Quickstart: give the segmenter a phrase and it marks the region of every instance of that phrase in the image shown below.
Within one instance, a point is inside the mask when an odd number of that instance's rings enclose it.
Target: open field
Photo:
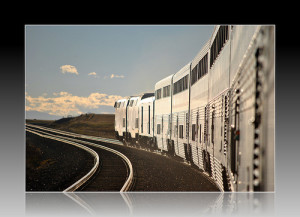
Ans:
[[[41,125],[47,127],[68,131],[76,133],[88,135],[93,136],[98,136],[106,138],[110,138],[115,139],[114,132],[114,114],[83,114],[76,117],[69,117],[60,119],[55,121],[51,120],[34,120],[30,119],[26,120],[26,123]]]

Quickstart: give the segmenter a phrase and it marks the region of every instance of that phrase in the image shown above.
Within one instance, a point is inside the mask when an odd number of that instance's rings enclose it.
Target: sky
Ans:
[[[113,105],[115,101],[127,96],[133,96],[145,92],[154,92],[155,83],[168,76],[175,73],[193,59],[212,35],[214,26],[207,25],[87,25],[26,25],[25,30],[25,101],[26,119],[56,119],[69,116],[77,116],[83,113],[95,113],[99,114],[114,113]]]

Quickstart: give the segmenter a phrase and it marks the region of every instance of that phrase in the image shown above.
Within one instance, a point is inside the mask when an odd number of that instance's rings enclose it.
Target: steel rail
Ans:
[[[94,155],[94,165],[92,169],[84,176],[73,184],[64,190],[63,192],[72,192],[74,191],[84,184],[87,180],[91,178],[92,176],[96,171],[99,166],[99,155],[93,150],[85,146],[78,143],[74,142],[64,139],[58,138],[52,136],[46,135],[41,134],[43,133],[37,132],[34,130],[26,128],[26,132],[27,131],[42,137],[58,141],[73,145],[80,148],[85,150],[91,154],[93,157]]]
[[[44,127],[30,124],[25,124],[26,126],[38,128],[40,129],[49,131],[57,133],[62,135],[66,135],[79,138],[87,139],[97,141],[106,142],[119,145],[123,145],[123,143],[118,140],[106,138],[100,137],[91,136],[80,134],[64,131],[56,129]]]
[[[120,192],[124,192],[128,191],[133,181],[133,167],[130,161],[125,155],[120,152],[102,145],[97,144],[90,142],[80,140],[72,138],[60,136],[55,135],[56,137],[69,140],[76,142],[78,142],[95,147],[100,148],[107,151],[111,152],[119,156],[128,164],[129,170],[129,175],[125,183],[120,191]],[[45,134],[51,135],[52,134],[45,132],[41,132]],[[40,132],[42,131],[34,130]],[[30,127],[29,124],[28,126]],[[31,126],[34,127],[36,126]],[[41,127],[36,127],[39,128]]]

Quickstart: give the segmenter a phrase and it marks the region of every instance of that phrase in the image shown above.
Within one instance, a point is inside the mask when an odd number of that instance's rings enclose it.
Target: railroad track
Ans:
[[[91,136],[79,134],[74,133],[70,132],[63,131],[56,129],[39,126],[30,124],[25,124],[26,126],[36,128],[47,131],[63,135],[73,137],[85,139],[102,142],[110,143],[118,145],[123,145],[123,143],[118,140],[106,138]]]
[[[180,160],[169,157],[159,152],[154,152],[150,153],[146,150],[130,146],[125,146],[121,141],[117,140],[85,135],[63,131],[51,128],[29,124],[26,124],[26,127],[31,127],[40,130],[50,132],[59,136],[65,136],[69,139],[78,139],[81,141],[87,142],[86,145],[96,143],[97,146],[102,145],[119,151],[127,156],[134,165],[134,173],[131,179],[131,184],[127,191],[202,191],[221,191],[209,176],[195,169],[188,169],[191,167]],[[100,159],[106,156],[99,153]],[[88,190],[88,188],[82,188],[83,191]],[[130,171],[128,167],[124,169]],[[78,140],[71,140],[76,141]]]
[[[78,189],[80,190],[97,191],[102,190],[106,191],[117,190],[117,191],[121,188],[120,192],[124,192],[128,191],[133,183],[133,168],[131,163],[129,159],[122,153],[111,148],[106,147],[101,145],[86,141],[73,138],[76,137],[82,138],[82,135],[76,135],[72,133],[60,131],[34,125],[26,124],[26,131],[33,133],[42,137],[70,144],[83,149],[89,152],[94,158],[94,165],[92,169],[83,177],[68,188],[63,191],[66,192],[72,192]],[[97,177],[93,176],[96,172],[100,166],[101,173]],[[86,145],[97,148],[93,149],[87,147]],[[105,142],[110,142],[110,139],[105,139]],[[100,157],[101,161],[98,161]],[[120,177],[125,177],[123,179]]]

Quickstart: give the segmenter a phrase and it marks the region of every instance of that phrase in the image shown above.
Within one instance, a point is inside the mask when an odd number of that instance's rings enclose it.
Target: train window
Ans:
[[[207,58],[207,54],[199,61],[198,65],[199,65],[198,75],[198,79],[199,79],[205,75],[206,73],[207,75],[208,69]]]
[[[174,134],[174,136],[175,138],[178,134],[178,129],[177,125],[174,125],[174,131],[173,129]]]
[[[143,107],[141,107],[141,133],[143,133]]]
[[[161,88],[157,90],[156,91],[156,100],[160,99],[162,97],[161,94],[162,89]]]
[[[129,106],[132,107],[134,100],[131,100]]]
[[[160,124],[157,124],[157,134],[160,134]]]
[[[148,134],[150,134],[150,124],[151,122],[150,113],[151,109],[150,111],[150,104],[148,107]]]
[[[178,82],[175,82],[173,85],[173,94],[176,94],[178,91]]]
[[[189,78],[188,76],[190,75],[187,75],[185,76],[179,80],[174,83],[173,86],[173,90],[174,94],[184,91],[184,90],[188,89],[188,82],[189,84],[188,80]]]
[[[183,125],[179,125],[179,138],[183,138]]]
[[[198,69],[198,65],[196,65],[192,71],[191,74],[191,85],[193,85],[198,79],[197,73]]]
[[[170,96],[170,85],[163,87],[163,97],[167,97]]]
[[[211,68],[216,59],[224,46],[224,44],[228,41],[229,37],[229,26],[220,26],[219,30],[218,31],[210,49],[210,66]]]
[[[191,76],[191,85],[192,85],[198,80],[206,74],[208,73],[208,68],[207,53],[198,63],[192,71]]]
[[[195,141],[196,128],[196,124],[192,124],[192,141]]]
[[[201,123],[200,125],[200,129],[199,132],[200,130],[199,135],[199,141],[201,144]]]

